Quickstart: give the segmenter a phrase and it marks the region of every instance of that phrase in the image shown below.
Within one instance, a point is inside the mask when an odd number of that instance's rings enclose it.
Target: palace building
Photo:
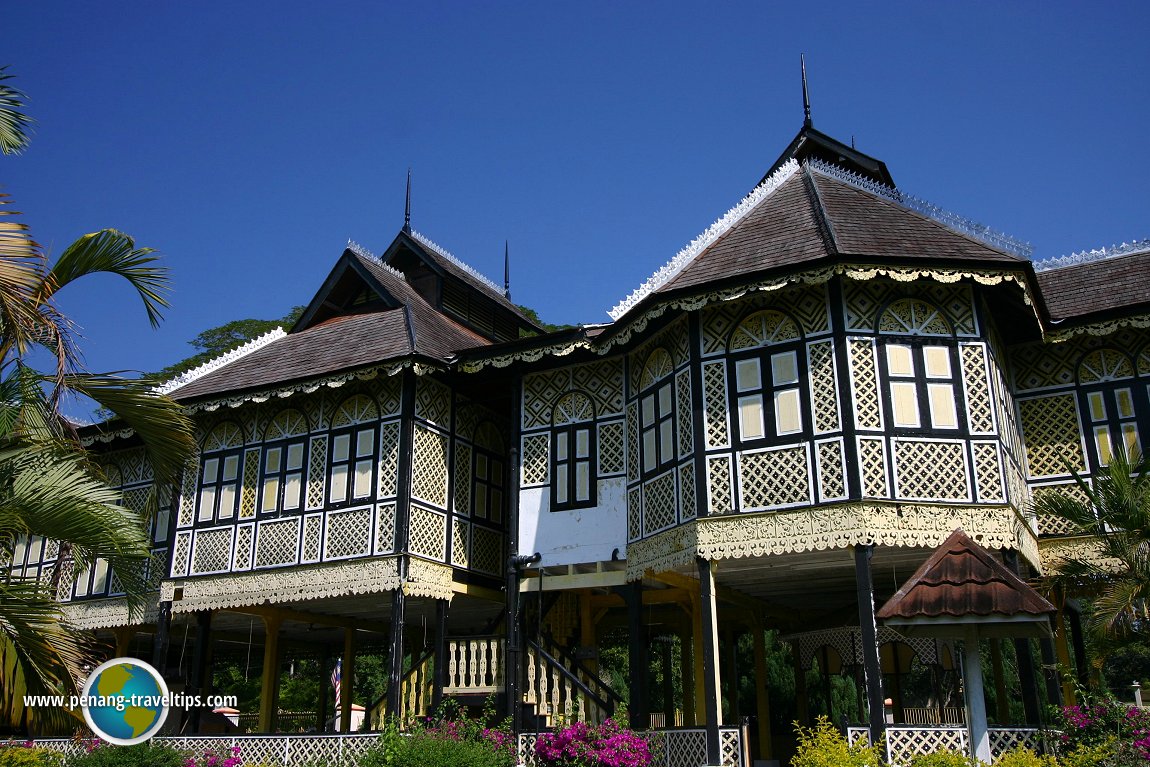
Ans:
[[[764,629],[779,629],[793,648],[798,717],[826,712],[879,738],[900,726],[963,722],[962,703],[913,706],[899,684],[912,667],[955,669],[962,635],[928,637],[876,620],[876,611],[960,528],[971,544],[951,554],[974,574],[994,566],[1031,579],[1087,544],[1034,517],[1030,502],[1039,493],[1077,492],[1073,474],[1096,475],[1119,449],[1137,453],[1150,427],[1150,241],[1041,262],[1016,242],[899,190],[885,164],[814,129],[808,121],[753,191],[613,309],[610,323],[545,333],[495,285],[406,224],[380,255],[350,242],[294,327],[264,336],[162,387],[196,417],[200,453],[155,519],[150,573],[155,592],[147,611],[132,614],[104,567],[76,573],[51,541],[23,541],[11,574],[46,578],[65,567],[59,598],[71,623],[116,641],[116,653],[138,653],[191,692],[211,688],[211,656],[228,642],[253,649],[263,668],[258,733],[298,728],[278,720],[277,682],[284,658],[303,651],[343,665],[342,701],[322,704],[304,729],[349,728],[353,702],[368,707],[368,724],[425,713],[445,697],[473,703],[491,695],[524,732],[570,719],[601,720],[626,700],[631,725],[686,732],[708,765],[777,756],[767,693]],[[1042,667],[1084,665],[1073,604],[1058,604],[1052,621],[1026,595],[999,601],[1032,610],[1039,642],[1005,632],[985,640],[1017,657],[1018,680],[988,679],[987,687],[1018,688],[1026,705],[1023,725],[1039,725],[1041,701],[1074,694]],[[141,509],[152,483],[147,462],[133,433],[93,429],[85,439],[127,507]],[[382,701],[351,700],[356,658],[370,646],[390,657],[390,684]],[[979,601],[994,576],[946,598],[917,581],[915,609],[986,615]],[[622,692],[599,674],[597,649],[606,631],[628,634],[630,681]],[[755,696],[740,696],[731,680],[738,637],[753,636]],[[832,674],[855,678],[859,697],[844,711],[828,706]],[[807,689],[805,669],[820,668],[826,689]]]

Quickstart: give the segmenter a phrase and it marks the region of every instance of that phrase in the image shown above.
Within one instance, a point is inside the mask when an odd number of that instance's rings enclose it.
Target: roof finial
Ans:
[[[800,56],[802,76],[803,108],[804,106],[804,127],[807,128],[813,127],[811,116],[811,111],[808,88],[807,77],[805,67],[805,55],[801,53]]]
[[[406,234],[411,232],[410,220],[411,218],[411,194],[412,172],[410,165],[407,172],[405,212],[403,230]]]
[[[509,244],[508,240],[505,240],[505,252],[504,275],[504,297],[510,301],[511,296],[509,273]]]

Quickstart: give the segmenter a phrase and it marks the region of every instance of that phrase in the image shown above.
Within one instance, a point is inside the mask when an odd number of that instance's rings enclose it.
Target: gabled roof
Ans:
[[[1141,247],[1124,254],[1108,256],[1052,268],[1040,268],[1036,275],[1050,318],[1056,323],[1066,321],[1081,322],[1121,315],[1150,313],[1150,242],[1143,242]]]
[[[477,270],[466,264],[427,237],[415,230],[400,232],[381,257],[383,263],[390,264],[397,254],[405,249],[413,253],[436,272],[449,276],[469,286],[513,314],[523,323],[536,330],[541,330],[537,324],[529,318],[505,295],[503,290]]]
[[[954,531],[942,545],[937,548],[902,587],[875,615],[881,620],[902,625],[907,622],[934,619],[952,623],[989,623],[1006,620],[1038,621],[1055,612],[1056,608],[960,529]]]
[[[486,340],[436,311],[413,290],[398,272],[349,246],[341,256],[322,287],[290,333],[277,338],[169,392],[178,401],[253,389],[264,388],[409,357],[446,361],[459,350],[487,344]],[[376,298],[361,309],[333,314],[328,299],[333,289],[355,282]]]

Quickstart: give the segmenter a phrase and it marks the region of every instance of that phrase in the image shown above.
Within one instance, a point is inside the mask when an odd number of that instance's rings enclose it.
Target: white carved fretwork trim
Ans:
[[[697,519],[627,546],[627,581],[639,580],[648,569],[657,572],[693,565],[697,556],[711,561],[839,549],[866,544],[885,546],[934,548],[941,544],[958,527],[988,549],[1014,549],[1035,566],[1039,567],[1037,543],[1031,528],[1020,520],[1011,506],[957,506],[868,502],[841,504],[791,511],[715,516]]]
[[[125,598],[117,598],[65,603],[60,605],[64,622],[72,627],[87,630],[104,629],[148,624],[157,622],[158,606],[153,593],[153,598],[142,608],[132,613]]]
[[[498,287],[493,281],[434,242],[424,235],[416,231],[410,232],[414,239],[427,248],[443,258],[449,261],[495,293],[502,297],[504,292],[502,288]]]
[[[450,601],[453,595],[453,568],[448,566],[413,557],[409,559],[407,577],[403,585],[404,594],[411,597],[425,597]]]
[[[281,326],[276,328],[230,351],[203,364],[183,373],[152,389],[157,394],[168,394],[225,366],[287,335]]]
[[[161,600],[173,600],[177,588],[182,588],[182,599],[173,602],[173,613],[185,613],[205,610],[284,603],[392,591],[401,586],[396,557],[353,560],[331,564],[190,579],[166,580],[161,586]]]
[[[607,312],[613,320],[617,320],[638,303],[679,274],[690,262],[725,233],[735,226],[752,210],[799,170],[797,160],[791,159],[781,166],[743,199],[676,254],[673,258],[626,298]]]

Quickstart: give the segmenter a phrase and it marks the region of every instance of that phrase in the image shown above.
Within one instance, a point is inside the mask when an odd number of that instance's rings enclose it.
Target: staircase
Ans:
[[[549,637],[540,642],[526,640],[524,702],[535,710],[541,725],[549,726],[575,721],[585,721],[596,724],[613,715],[621,699],[602,679]],[[447,650],[448,665],[443,695],[467,705],[481,706],[487,697],[504,693],[506,645],[502,635],[449,638]],[[401,681],[401,724],[405,726],[432,713],[434,669],[434,654],[429,652],[415,660]],[[368,713],[371,729],[382,729],[386,719],[385,698],[373,703]]]

